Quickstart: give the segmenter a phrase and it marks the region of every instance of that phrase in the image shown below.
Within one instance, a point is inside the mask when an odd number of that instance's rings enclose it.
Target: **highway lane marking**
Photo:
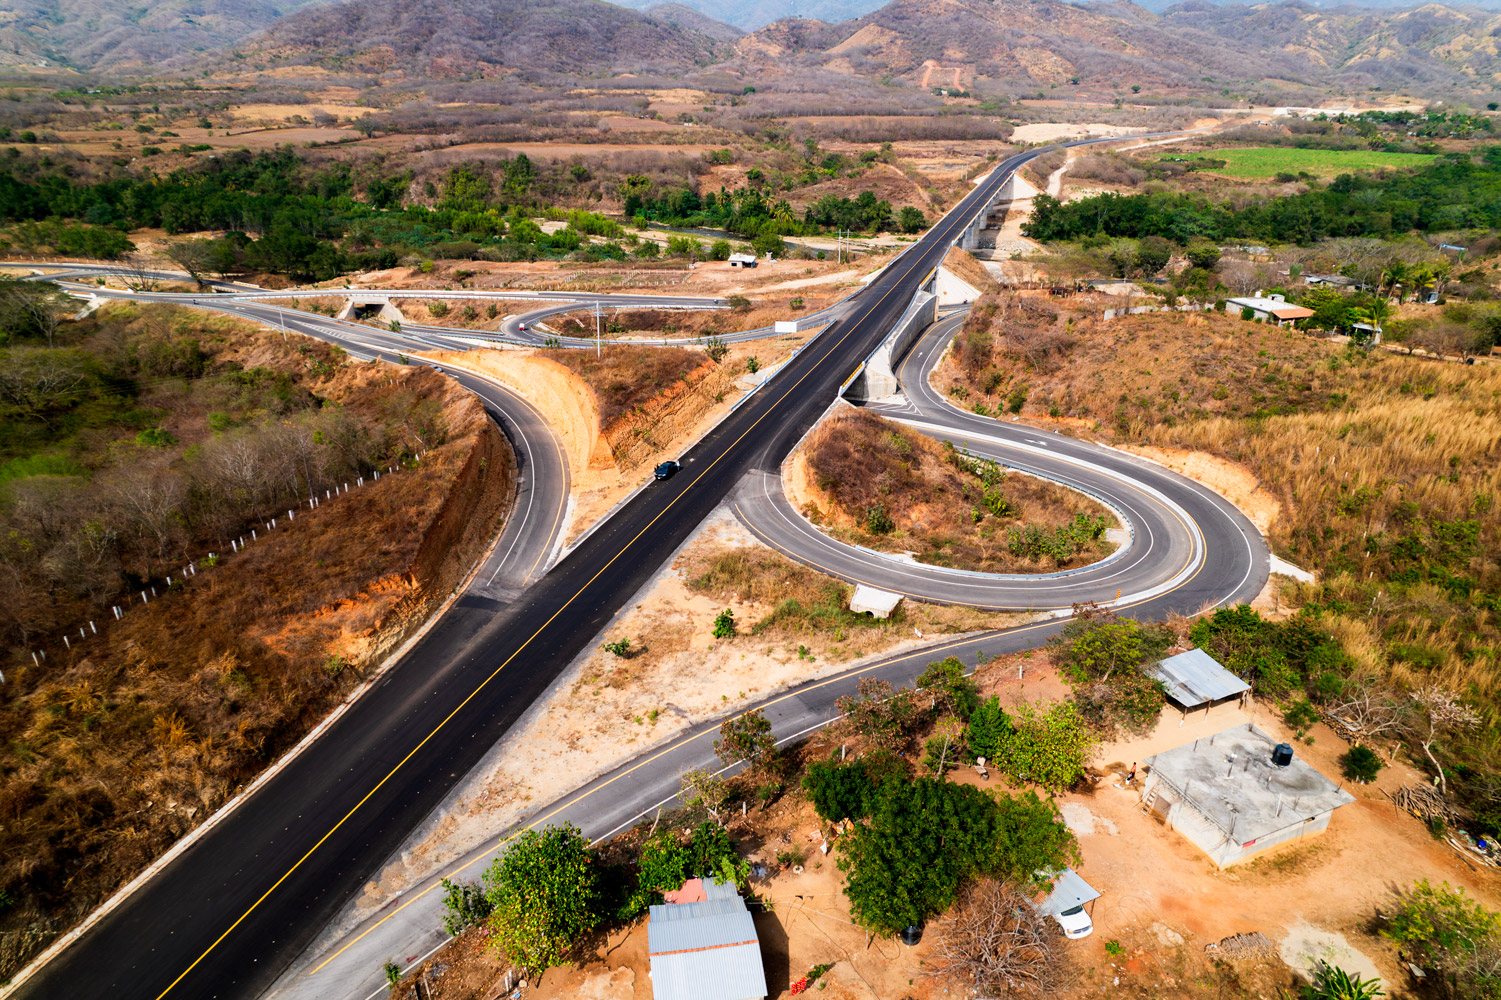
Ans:
[[[876,310],[900,285],[904,281],[911,275],[911,273],[920,265],[921,261],[919,258],[919,261],[910,266],[893,284],[892,288],[890,289],[867,310],[864,316],[856,320],[851,326],[850,330],[848,331],[830,346],[828,350],[824,352],[823,356],[814,361],[807,372],[801,377],[768,407],[765,413],[764,413],[754,422],[738,437],[725,448],[721,452],[715,459],[706,466],[703,471],[690,482],[686,488],[672,498],[664,509],[655,517],[635,536],[623,546],[611,560],[604,565],[590,580],[563,605],[549,620],[530,637],[526,641],[522,646],[518,648],[506,662],[502,663],[500,667],[497,667],[496,671],[486,678],[470,697],[473,698],[483,687],[486,684],[502,669],[517,655],[519,655],[521,651],[525,649],[528,644],[543,630],[550,625],[551,621],[557,617],[564,610],[586,590],[601,573],[611,565],[638,539],[648,530],[662,517],[666,514],[677,501],[687,494],[688,490],[690,489],[707,474],[714,466],[719,461],[726,455],[730,453],[739,443],[743,439],[754,430],[759,423],[776,410],[799,385],[817,371],[820,366],[829,359],[835,350],[865,322],[869,320],[871,316]],[[414,902],[439,883],[434,883],[434,886],[429,886],[429,888],[422,893],[410,900],[409,900],[391,914],[390,914],[364,933],[368,934],[372,931],[387,919],[388,919],[398,913],[407,906]],[[315,974],[331,961],[338,957],[338,955],[358,941],[361,938],[356,938],[355,940],[350,942],[342,949],[333,955],[308,973],[310,975]],[[671,752],[676,746],[666,748],[658,754],[642,762],[639,766],[644,766],[663,754]],[[544,821],[552,815],[553,815],[559,810],[554,810],[554,811],[535,821],[533,825]],[[407,758],[397,765],[397,769],[409,759],[411,755],[409,754]],[[455,870],[454,874],[467,868],[467,864],[462,868]],[[625,777],[623,773],[610,781],[618,780],[619,777]],[[429,735],[428,739],[438,731],[436,727],[432,734]],[[213,946],[211,944],[209,951],[211,951],[213,947],[217,945],[218,941],[216,941]],[[459,707],[454,710],[455,713],[463,707],[463,703]],[[445,718],[444,722],[439,724],[439,728],[449,720]],[[361,800],[361,803],[357,804],[355,808],[359,808],[359,805],[362,805],[364,800]],[[566,803],[564,806],[560,806],[559,809],[566,808]],[[185,971],[191,971],[191,966]],[[315,845],[313,849],[315,850],[318,845]],[[448,718],[452,718],[452,712]],[[395,768],[391,773],[395,774]],[[248,916],[249,912],[248,910],[245,916]],[[229,930],[233,931],[233,925]],[[200,956],[200,962],[204,956]],[[474,864],[472,860],[469,864]],[[256,905],[258,905],[260,901],[259,899]],[[952,231],[952,225],[949,230]],[[896,663],[901,661],[892,661]],[[467,698],[464,704],[469,700]],[[352,815],[353,811],[352,809],[350,815]],[[241,921],[245,918],[242,916]],[[359,937],[363,938],[364,934]],[[205,957],[208,953],[206,950]],[[942,649],[946,647],[938,647]],[[387,778],[391,777],[387,774]],[[606,787],[602,785],[600,788]],[[369,798],[368,794],[365,798]],[[161,995],[165,996],[165,992]],[[301,860],[297,863],[300,864]],[[1011,169],[1014,171],[1014,167]],[[418,749],[420,749],[420,743]],[[220,939],[222,941],[222,935]],[[169,991],[171,988],[169,985]],[[343,820],[340,821],[342,824]],[[275,886],[272,887],[274,890]],[[415,753],[415,748],[413,752]],[[324,840],[327,836],[326,834]],[[306,854],[304,858],[305,861]],[[605,783],[609,784],[610,782]]]
[[[307,974],[313,976],[387,922],[441,886],[443,879],[451,879],[493,855],[494,851],[623,779],[688,745],[714,735],[717,730],[711,725],[655,752],[593,787],[580,793],[530,821],[490,849],[446,873],[346,943]],[[1058,625],[1061,620],[1056,618],[996,630],[976,636],[948,640],[866,665],[822,680],[800,685],[770,700],[751,707],[739,715],[773,707],[803,694],[910,660],[936,656],[948,650]],[[675,794],[633,815],[628,821],[591,842],[597,844],[642,818],[653,809],[676,798]],[[833,722],[837,717],[778,740],[778,745]],[[1126,611],[1166,595],[1155,595],[1134,602],[1117,606],[1116,610]],[[1192,577],[1180,584],[1179,589],[1192,581]]]
[[[902,284],[921,263],[923,255],[919,256],[885,293],[810,365],[808,371],[789,387],[733,441],[728,444],[684,489],[670,498],[666,506],[629,540],[589,579],[442,720],[244,912],[155,998],[160,1000],[168,994],[275,891],[289,878],[414,756],[429,742],[496,677],[584,593],[700,481],[788,398],[804,382],[823,366],[840,346],[868,322],[879,308]],[[948,226],[938,245],[957,225],[957,221]]]

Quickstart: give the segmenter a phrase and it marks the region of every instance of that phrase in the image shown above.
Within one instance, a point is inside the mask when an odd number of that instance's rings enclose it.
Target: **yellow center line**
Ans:
[[[812,364],[807,372],[783,392],[763,413],[717,456],[678,494],[613,556],[509,656],[480,682],[478,686],[436,726],[247,909],[155,998],[161,1000],[239,926],[315,852],[490,683],[507,666],[539,636],[607,570],[727,455],[798,388],[832,357],[837,348],[867,322],[883,302],[893,293],[921,262],[921,255],[860,318]]]

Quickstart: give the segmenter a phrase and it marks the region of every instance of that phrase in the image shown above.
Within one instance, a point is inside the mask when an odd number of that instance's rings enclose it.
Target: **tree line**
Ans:
[[[1027,237],[1046,242],[1076,240],[1098,235],[1135,238],[1157,236],[1185,245],[1198,238],[1217,242],[1238,239],[1304,244],[1340,236],[1386,236],[1414,231],[1422,232],[1501,227],[1501,146],[1487,146],[1476,155],[1455,152],[1415,171],[1340,176],[1326,185],[1314,185],[1299,194],[1217,202],[1202,194],[1160,191],[1125,195],[1109,193],[1065,203],[1044,194],[1035,199],[1032,218],[1022,229]]]

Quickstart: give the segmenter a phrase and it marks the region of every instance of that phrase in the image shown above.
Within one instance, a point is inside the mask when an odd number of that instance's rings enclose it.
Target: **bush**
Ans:
[[[1075,702],[1057,702],[1040,714],[1030,705],[1019,706],[1013,719],[1011,733],[1003,739],[996,765],[1014,779],[1034,783],[1051,790],[1070,788],[1081,777],[1095,740],[1086,729]]]
[[[486,897],[483,887],[478,883],[453,882],[445,878],[440,881],[444,892],[444,908],[443,925],[446,933],[455,937],[469,927],[479,924],[488,918],[492,911],[491,903]]]
[[[987,762],[994,763],[1001,753],[1004,742],[1012,733],[1012,724],[1000,704],[998,696],[994,695],[979,703],[971,713],[966,731],[966,743],[974,759],[984,758]]]
[[[1446,883],[1434,888],[1427,880],[1418,880],[1410,891],[1399,894],[1398,905],[1381,933],[1399,944],[1412,960],[1429,974],[1440,993],[1456,1000],[1496,1000],[1496,969],[1501,968],[1501,916],[1466,896],[1462,889],[1453,889]]]
[[[968,719],[980,702],[977,685],[965,672],[964,664],[956,657],[951,656],[941,661],[932,662],[916,681],[917,686],[932,697],[935,710],[941,706],[961,719]]]
[[[896,527],[894,520],[890,515],[885,504],[875,504],[866,509],[864,519],[866,532],[873,535],[890,534]]]
[[[719,639],[733,637],[736,633],[736,622],[734,614],[731,609],[726,608],[716,616],[713,625],[713,637]]]
[[[620,639],[603,643],[601,648],[619,658],[625,658],[629,657],[631,649],[631,641],[627,638]]]
[[[1355,745],[1339,757],[1342,775],[1348,780],[1368,783],[1374,780],[1384,765],[1379,756],[1367,746]]]
[[[714,743],[714,750],[727,768],[743,760],[751,771],[774,773],[779,762],[775,738],[769,721],[761,710],[755,710],[724,720],[721,725],[721,738]]]

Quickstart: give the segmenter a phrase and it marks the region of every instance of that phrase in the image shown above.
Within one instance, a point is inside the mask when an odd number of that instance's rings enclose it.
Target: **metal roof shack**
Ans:
[[[1070,867],[1065,867],[1055,878],[1050,892],[1043,900],[1035,905],[1038,912],[1045,916],[1054,916],[1097,899],[1102,894],[1086,882]]]
[[[735,253],[728,256],[728,263],[730,267],[736,267],[753,268],[757,266],[757,257],[755,254]]]
[[[1348,793],[1254,726],[1245,724],[1147,758],[1142,801],[1152,814],[1195,844],[1222,867],[1236,864],[1272,847],[1320,833],[1328,826],[1333,810],[1355,800]]]
[[[1194,649],[1162,660],[1154,667],[1148,668],[1147,673],[1164,684],[1168,697],[1184,709],[1191,709],[1241,695],[1250,690],[1250,685],[1224,667],[1202,650]]]
[[[763,1000],[767,995],[766,977],[752,917],[734,885],[706,877],[701,883],[702,899],[696,902],[668,903],[649,907],[648,944],[654,1000]],[[698,896],[698,891],[688,891],[689,896]]]

